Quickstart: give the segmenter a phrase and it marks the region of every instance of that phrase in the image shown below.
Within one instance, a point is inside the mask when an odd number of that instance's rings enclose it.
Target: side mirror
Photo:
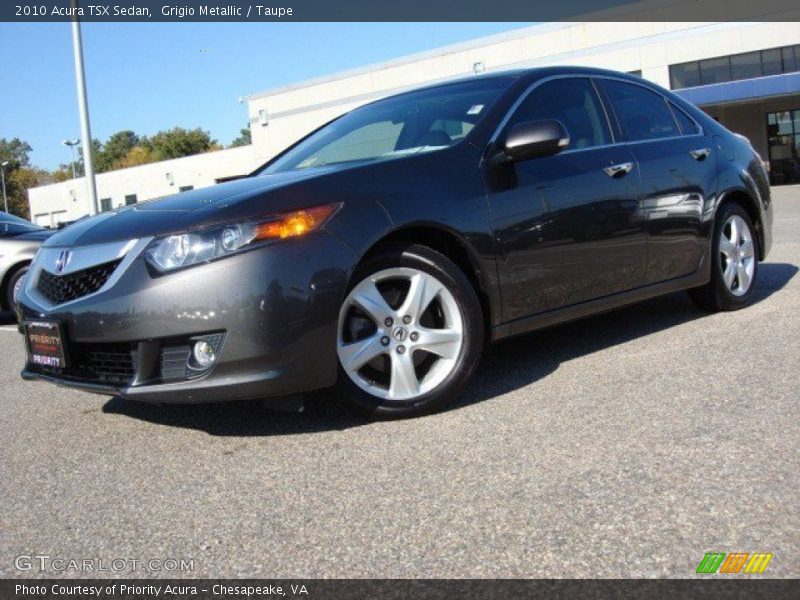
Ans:
[[[536,121],[519,123],[511,128],[502,144],[496,164],[504,162],[515,162],[555,155],[565,149],[570,143],[569,135],[565,128],[559,121],[553,120]]]

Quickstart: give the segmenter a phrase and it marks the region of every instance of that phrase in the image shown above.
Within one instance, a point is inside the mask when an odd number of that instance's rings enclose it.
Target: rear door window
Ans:
[[[677,122],[664,97],[657,93],[639,85],[631,84],[615,80],[603,80],[603,86],[612,104],[618,119],[628,141],[643,141],[674,137],[681,135]]]

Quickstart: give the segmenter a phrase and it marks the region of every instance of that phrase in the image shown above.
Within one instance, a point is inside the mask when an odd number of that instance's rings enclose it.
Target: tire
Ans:
[[[8,281],[5,291],[5,305],[9,310],[14,311],[16,310],[15,292],[17,288],[21,283],[22,278],[26,275],[29,269],[27,265],[17,269],[11,276]]]
[[[481,355],[484,341],[484,322],[480,303],[475,290],[466,275],[446,256],[424,245],[393,246],[364,261],[356,270],[340,310],[337,339],[339,370],[335,392],[343,403],[372,419],[383,420],[413,417],[431,413],[454,401],[472,377]]]
[[[710,282],[703,286],[689,290],[690,297],[699,307],[712,312],[737,310],[745,307],[752,303],[757,282],[759,267],[759,243],[757,234],[750,217],[740,204],[733,202],[722,206],[716,217],[712,245]]]

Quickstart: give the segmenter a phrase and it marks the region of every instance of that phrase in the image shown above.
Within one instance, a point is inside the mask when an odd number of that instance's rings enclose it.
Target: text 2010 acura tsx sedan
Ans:
[[[561,67],[487,75],[408,92],[363,106],[320,128],[244,179],[120,209],[74,224],[49,239],[37,255],[19,297],[19,319],[29,353],[23,376],[135,399],[163,402],[196,402],[277,396],[334,386],[344,401],[378,419],[427,413],[454,399],[475,371],[484,343],[684,288],[709,310],[735,310],[751,302],[759,267],[771,244],[772,212],[765,168],[750,144],[675,95],[637,77],[593,69]]]

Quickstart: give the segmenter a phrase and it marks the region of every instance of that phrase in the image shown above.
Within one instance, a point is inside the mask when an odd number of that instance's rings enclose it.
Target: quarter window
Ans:
[[[636,141],[657,139],[681,135],[676,121],[664,98],[659,94],[641,86],[612,80],[605,80],[604,85],[628,141]]]
[[[677,107],[674,103],[670,102],[669,105],[680,127],[681,133],[684,135],[692,135],[700,133],[700,130],[696,122],[692,119],[681,109]]]
[[[559,120],[565,127],[570,137],[569,149],[582,149],[611,143],[611,136],[607,120],[602,106],[591,82],[586,78],[566,78],[549,81],[534,89],[524,100],[510,119],[507,130],[519,123],[542,120]]]

